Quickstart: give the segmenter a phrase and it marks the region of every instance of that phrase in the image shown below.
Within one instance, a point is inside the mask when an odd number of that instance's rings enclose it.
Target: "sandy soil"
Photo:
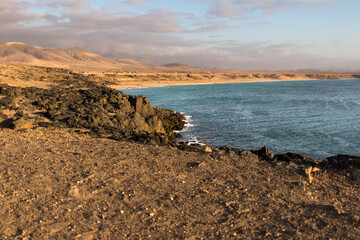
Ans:
[[[241,82],[279,81],[313,80],[320,79],[344,79],[359,78],[360,74],[352,73],[332,73],[310,72],[270,72],[264,71],[260,72],[252,71],[226,71],[213,73],[208,71],[198,72],[190,72],[188,73],[172,71],[174,72],[115,72],[81,71],[42,67],[38,67],[16,64],[0,64],[0,83],[5,83],[12,86],[25,87],[31,87],[48,88],[57,84],[57,82],[74,73],[89,77],[94,81],[103,83],[113,88],[127,88],[153,86],[188,84],[205,84],[218,83]]]

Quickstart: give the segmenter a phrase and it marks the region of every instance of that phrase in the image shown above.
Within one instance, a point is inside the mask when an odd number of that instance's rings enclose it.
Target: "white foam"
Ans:
[[[194,125],[190,123],[193,122],[192,117],[191,115],[185,115],[184,114],[185,113],[181,113],[185,116],[183,117],[185,117],[185,126],[183,130],[180,131],[182,132],[187,130],[191,127],[194,127]]]
[[[165,85],[156,85],[152,86],[142,86],[134,87],[130,87],[116,88],[116,89],[121,91],[122,90],[134,90],[141,89],[156,88],[162,88],[167,86]]]
[[[192,116],[190,115],[184,115],[185,117],[185,121],[190,122],[192,121]],[[183,114],[183,113],[182,112],[182,114]]]
[[[200,140],[196,137],[194,136],[188,139],[190,140],[187,141],[187,145],[194,145],[196,144],[204,146],[207,144],[202,143],[201,140]]]

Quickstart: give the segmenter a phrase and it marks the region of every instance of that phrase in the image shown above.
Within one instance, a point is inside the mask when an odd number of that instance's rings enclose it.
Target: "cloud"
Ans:
[[[33,13],[23,8],[23,2],[20,0],[15,0],[13,1],[1,1],[0,4],[0,29],[3,28],[13,26],[19,23],[23,22],[30,23],[35,21],[42,17],[44,15],[37,13]]]
[[[148,2],[148,0],[126,0],[125,3],[135,7],[137,7],[143,4]]]
[[[87,1],[83,0],[75,0],[77,1],[69,0],[37,0],[37,4],[42,6],[45,7],[56,9],[60,7],[68,8],[73,9],[78,9],[76,10],[84,9],[89,6],[89,3]]]
[[[259,11],[260,11],[264,14],[268,14],[272,12],[277,9],[288,8],[294,6],[298,6],[308,4],[322,4],[335,2],[343,0],[202,0],[211,3],[211,8],[208,13],[218,17],[232,17],[241,16]]]
[[[221,17],[234,17],[241,16],[247,14],[248,14],[248,10],[246,8],[235,5],[233,2],[223,0],[221,1],[212,3],[211,9],[207,12],[211,15],[215,15]]]
[[[152,13],[134,16],[118,16],[109,14],[105,14],[100,11],[94,11],[86,13],[70,12],[64,14],[63,17],[68,20],[62,24],[60,24],[57,26],[64,28],[78,29],[80,31],[97,31],[101,32],[107,29],[111,29],[114,31],[129,31],[127,32],[137,31],[159,33],[172,33],[181,32],[182,28],[179,26],[179,22],[176,18],[167,16],[162,14]]]
[[[123,4],[112,10],[99,6],[95,9],[86,1],[54,0],[39,0],[25,3],[21,0],[0,1],[0,42],[13,41],[25,42],[35,46],[68,48],[73,47],[80,47],[109,57],[118,58],[147,59],[159,63],[180,62],[199,66],[232,69],[287,69],[308,68],[316,66],[320,68],[335,68],[341,60],[348,69],[360,65],[360,60],[355,60],[322,58],[311,54],[303,54],[311,47],[303,45],[283,43],[275,44],[269,41],[245,43],[231,35],[222,35],[228,31],[236,30],[247,23],[239,19],[244,15],[249,15],[253,11],[263,11],[284,7],[279,5],[286,3],[295,4],[309,4],[328,3],[333,1],[292,0],[287,1],[279,0],[275,1],[265,0],[211,0],[207,1],[208,11],[204,10],[203,15],[189,12],[184,13],[177,9],[160,8],[133,8]],[[135,7],[139,4],[152,3],[148,0],[132,2]],[[234,22],[228,21],[236,18]],[[217,34],[217,38],[211,37]]]

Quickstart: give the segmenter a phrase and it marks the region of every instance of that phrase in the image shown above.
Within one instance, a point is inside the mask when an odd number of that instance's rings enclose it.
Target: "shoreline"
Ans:
[[[176,81],[156,81],[150,82],[146,81],[130,83],[129,82],[120,84],[114,84],[116,85],[110,84],[106,86],[120,90],[123,89],[133,89],[140,88],[159,87],[174,86],[197,85],[207,85],[216,84],[239,83],[247,83],[270,82],[279,82],[302,81],[310,81],[333,80],[354,80],[359,78],[346,78],[330,79],[312,78],[306,79],[302,78],[290,79],[273,79],[264,78],[260,79],[243,79],[229,80],[225,80],[221,79],[213,81]]]
[[[161,88],[167,86],[157,86],[117,89],[127,94],[136,95],[144,95],[150,97],[157,96],[152,103],[156,106],[166,107],[180,109],[179,111],[186,111],[183,109],[187,109],[187,113],[197,117],[197,126],[198,130],[194,129],[189,133],[184,132],[185,138],[176,140],[179,141],[191,142],[191,136],[197,136],[203,139],[205,144],[210,147],[217,148],[225,145],[229,147],[237,148],[241,148],[249,150],[259,148],[265,145],[269,147],[276,154],[283,154],[289,151],[301,154],[314,159],[322,159],[336,155],[349,155],[360,156],[359,152],[353,150],[357,148],[338,148],[338,145],[332,147],[338,150],[336,151],[331,151],[330,145],[316,145],[316,141],[314,145],[318,146],[311,151],[307,151],[301,148],[297,148],[298,144],[296,142],[295,148],[292,148],[284,142],[280,146],[288,146],[279,150],[279,144],[275,150],[271,144],[263,139],[256,142],[256,144],[249,145],[239,144],[235,142],[227,142],[215,141],[211,137],[214,130],[210,131],[207,129],[204,136],[204,129],[202,125],[207,125],[202,121],[200,120],[202,115],[196,110],[185,107],[186,104],[177,104],[177,99],[181,99],[187,103],[186,98],[184,99],[173,93],[179,91],[181,92],[189,90],[196,92],[199,87],[212,93],[210,94],[218,97],[219,93],[216,89],[221,88],[231,89],[234,88],[243,88],[258,86],[258,88],[272,89],[273,85],[281,88],[280,86],[313,86],[313,84],[318,86],[337,85],[335,86],[354,84],[358,85],[358,79],[335,79],[340,81],[326,82],[321,82],[323,79],[305,79],[297,84],[291,81],[281,80],[287,83],[270,84],[268,80],[263,84],[236,84],[228,85],[232,82],[225,82],[223,85],[213,86],[202,88],[201,85],[218,84],[216,83],[190,84],[179,84],[173,86],[186,86],[184,87],[175,87]],[[272,123],[272,126],[278,126],[273,129],[282,128],[275,123]],[[251,123],[252,125],[256,125],[256,121]],[[331,129],[336,129],[336,124]],[[166,97],[169,96],[169,100],[165,100]],[[211,143],[207,143],[206,140],[210,140]],[[275,83],[280,81],[271,81]],[[155,95],[152,89],[157,93]],[[190,86],[194,84],[194,88]],[[172,95],[168,95],[171,91]],[[205,99],[209,99],[207,95]],[[197,100],[201,101],[201,97]]]
[[[174,136],[171,131],[183,129],[183,116],[173,111],[153,107],[146,97],[127,95],[105,86],[105,78],[98,79],[60,70],[48,69],[20,68],[0,76],[0,200],[2,221],[0,225],[0,239],[219,239],[329,239],[356,239],[360,234],[360,164],[360,157],[340,155],[321,160],[315,160],[296,153],[274,154],[266,147],[251,151],[228,147],[212,148],[171,142]],[[38,79],[43,85],[32,88],[24,87],[23,83],[31,84]],[[17,86],[11,86],[7,83],[14,84],[13,77]]]

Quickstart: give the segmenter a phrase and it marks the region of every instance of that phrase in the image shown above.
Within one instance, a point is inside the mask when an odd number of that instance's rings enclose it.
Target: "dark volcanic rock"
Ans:
[[[315,160],[313,159],[300,154],[294,153],[289,153],[291,152],[284,154],[279,154],[274,156],[273,160],[276,161],[292,162],[299,165],[305,165],[314,166],[320,164],[324,163],[323,162],[322,160]]]
[[[267,146],[266,146],[262,147],[262,148],[258,150],[254,150],[252,151],[253,153],[258,155],[260,158],[265,159],[272,159],[274,158],[274,154],[270,152],[270,151]]]
[[[148,99],[144,96],[128,96],[128,100],[134,108],[136,112],[145,117],[153,116],[154,114],[154,110]]]
[[[336,155],[338,156],[333,156],[326,159],[328,161],[328,165],[335,168],[340,169],[356,168],[360,169],[360,157],[347,155]]]
[[[185,126],[185,117],[180,113],[172,111],[173,110],[163,109],[158,107],[154,107],[154,109],[155,115],[159,117],[163,124],[163,126],[166,132],[170,137],[175,138],[181,137],[182,136],[178,133],[174,132],[174,130],[177,131],[182,130]]]
[[[163,143],[168,141],[163,138],[173,138],[173,131],[178,127],[170,126],[163,123],[163,118],[155,113],[154,109],[146,97],[142,96],[128,96],[119,91],[103,86],[94,88],[77,90],[61,89],[55,89],[47,95],[42,96],[40,100],[33,103],[37,106],[46,110],[46,115],[51,119],[67,127],[78,128],[86,128],[100,135],[116,135],[112,138],[116,139],[122,136],[143,142],[145,135],[149,136],[149,142]],[[169,112],[169,116],[176,115],[174,112]],[[163,125],[167,126],[166,130]]]
[[[21,90],[19,88],[11,86],[4,84],[0,84],[0,95],[4,95],[13,97],[17,97],[20,96],[21,92]]]
[[[179,135],[173,133],[174,130],[181,130],[184,126],[184,117],[180,114],[173,111],[153,107],[147,98],[143,96],[130,96],[118,91],[100,84],[80,81],[66,84],[49,89],[27,88],[22,89],[5,85],[0,85],[0,93],[6,96],[0,99],[0,105],[7,109],[18,109],[20,104],[22,109],[42,110],[42,115],[52,121],[44,122],[37,122],[38,125],[74,128],[85,128],[97,136],[108,137],[115,139],[125,138],[147,143],[163,144],[167,143]],[[30,123],[35,121],[27,118],[20,120],[19,115],[17,119],[9,120],[3,125],[14,129],[32,127]],[[19,102],[19,98],[26,99]]]

